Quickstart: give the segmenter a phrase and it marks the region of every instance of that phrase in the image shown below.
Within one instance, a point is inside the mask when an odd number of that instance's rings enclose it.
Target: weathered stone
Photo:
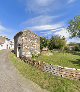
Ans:
[[[28,30],[24,30],[23,32],[20,32],[15,35],[14,40],[14,51],[17,57],[22,57],[23,56],[28,57],[32,57],[32,55],[36,55],[40,54],[40,40],[39,36],[38,36],[32,32]]]

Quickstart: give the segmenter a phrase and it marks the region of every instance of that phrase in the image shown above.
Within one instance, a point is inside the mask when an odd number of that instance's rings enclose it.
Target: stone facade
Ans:
[[[14,40],[14,51],[17,57],[21,57],[24,56],[28,57],[32,57],[32,55],[36,55],[40,54],[40,40],[39,36],[38,36],[32,32],[28,30],[24,30],[23,32],[20,32],[15,35]]]

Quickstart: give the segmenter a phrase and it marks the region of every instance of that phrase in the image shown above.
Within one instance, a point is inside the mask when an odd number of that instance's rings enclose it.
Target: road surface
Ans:
[[[0,54],[0,92],[48,92],[46,90],[42,89],[36,84],[28,79],[25,79],[21,74],[20,75],[18,71],[9,60],[8,57],[9,51],[5,50],[1,53]]]

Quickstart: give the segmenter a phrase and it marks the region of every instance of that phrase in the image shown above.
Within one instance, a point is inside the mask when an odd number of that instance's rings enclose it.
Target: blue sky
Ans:
[[[25,29],[29,29],[37,34],[41,36],[45,36],[49,38],[50,36],[55,35],[65,36],[66,37],[68,41],[76,42],[80,42],[79,38],[69,39],[69,34],[66,30],[67,26],[68,26],[68,22],[75,17],[75,16],[80,15],[80,0],[1,0],[0,3],[0,33],[1,35],[5,35],[12,39],[16,33]],[[52,30],[52,29],[56,29],[57,30]]]

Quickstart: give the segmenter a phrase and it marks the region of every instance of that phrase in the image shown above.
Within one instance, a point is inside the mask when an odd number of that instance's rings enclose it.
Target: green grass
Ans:
[[[50,64],[57,65],[65,67],[76,68],[80,68],[80,53],[73,53],[75,54],[67,53],[62,53],[54,52],[52,56],[40,55],[39,57],[35,57],[35,59],[38,61],[42,61]]]
[[[16,58],[14,54],[11,53],[9,56],[10,59],[15,66],[24,77],[29,79],[41,86],[41,87],[50,91],[51,92],[80,92],[80,81],[75,81],[66,79],[59,77],[53,76],[50,74],[42,72],[34,67],[32,67],[32,66],[25,63],[19,59]]]
[[[0,54],[1,53],[4,51],[0,50]]]

